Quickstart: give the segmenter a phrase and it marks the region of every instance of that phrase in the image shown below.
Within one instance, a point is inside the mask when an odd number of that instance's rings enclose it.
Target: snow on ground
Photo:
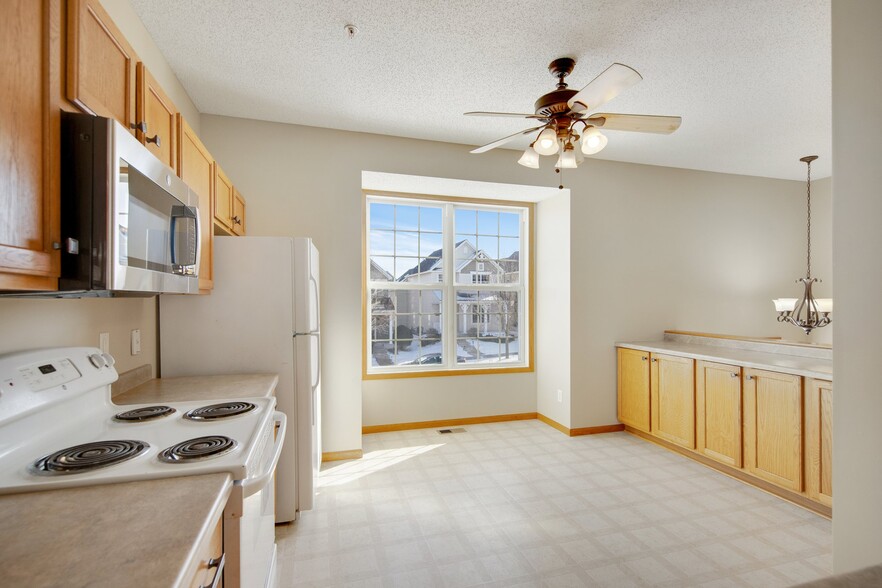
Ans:
[[[470,338],[458,340],[457,351],[458,358],[469,364],[478,364],[514,362],[518,362],[519,341],[515,340],[510,341],[508,345],[509,357],[505,357],[506,345],[495,340],[485,340]],[[389,354],[395,365],[401,365],[410,364],[419,358],[434,354],[443,354],[442,344],[439,340],[429,344],[420,345],[417,338],[406,349],[390,350]],[[376,357],[372,356],[372,366],[379,366]],[[473,358],[474,349],[478,350],[478,357]]]

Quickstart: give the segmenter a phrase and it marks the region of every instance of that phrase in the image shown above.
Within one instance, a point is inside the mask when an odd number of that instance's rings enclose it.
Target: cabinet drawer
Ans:
[[[222,570],[219,570],[219,563],[224,556],[223,535],[223,517],[221,516],[218,521],[208,540],[199,548],[197,556],[197,566],[191,577],[190,581],[183,584],[192,588],[199,588],[205,586],[211,586],[217,574],[222,574]],[[222,586],[222,577],[217,585]]]

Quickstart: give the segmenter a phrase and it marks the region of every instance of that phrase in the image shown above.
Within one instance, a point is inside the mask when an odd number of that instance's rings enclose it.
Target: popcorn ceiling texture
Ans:
[[[675,3],[661,0],[510,1],[460,0],[437,2],[405,0],[326,1],[130,0],[135,9],[201,112],[206,113],[475,145],[481,145],[532,125],[516,119],[472,119],[461,115],[470,110],[533,112],[533,101],[555,87],[546,65],[560,55],[578,59],[570,83],[579,89],[615,60],[638,69],[645,79],[609,103],[604,111],[684,116],[682,128],[669,137],[610,131],[609,145],[599,158],[640,163],[799,180],[805,176],[798,158],[809,153],[821,156],[812,173],[818,178],[831,174],[830,0],[746,0],[687,0]],[[345,24],[354,22],[361,31],[352,41],[347,38]],[[530,139],[523,138],[513,148],[524,148]]]

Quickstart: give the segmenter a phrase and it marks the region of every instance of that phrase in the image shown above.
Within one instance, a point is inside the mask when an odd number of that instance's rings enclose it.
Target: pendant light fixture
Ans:
[[[806,277],[796,281],[803,284],[804,291],[801,298],[781,298],[773,300],[778,314],[777,321],[782,322],[787,322],[804,330],[807,335],[814,329],[826,326],[831,323],[832,299],[815,299],[812,294],[812,285],[820,280],[811,276],[811,162],[817,160],[818,156],[805,156],[799,160],[807,164],[807,264]]]

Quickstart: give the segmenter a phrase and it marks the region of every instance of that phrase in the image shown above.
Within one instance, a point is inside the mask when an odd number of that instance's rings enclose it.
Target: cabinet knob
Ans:
[[[657,358],[653,358],[652,357],[651,362],[658,362],[658,359]]]
[[[241,224],[241,218],[237,216],[233,216],[232,219],[234,223],[235,224]]]
[[[753,380],[755,378],[751,375],[749,375],[745,377],[747,378],[745,379],[749,380]]]
[[[643,356],[641,357],[642,361],[646,361],[648,358],[649,357]]]
[[[731,377],[735,378],[738,377],[738,373],[737,372],[733,372],[732,374],[731,372]]]
[[[145,142],[149,143],[153,143],[158,147],[162,146],[161,145],[161,140],[159,135],[158,134],[151,137],[145,137]]]
[[[147,133],[147,123],[142,121],[143,122],[135,123],[131,123],[130,126],[131,129],[139,131],[143,133]]]

